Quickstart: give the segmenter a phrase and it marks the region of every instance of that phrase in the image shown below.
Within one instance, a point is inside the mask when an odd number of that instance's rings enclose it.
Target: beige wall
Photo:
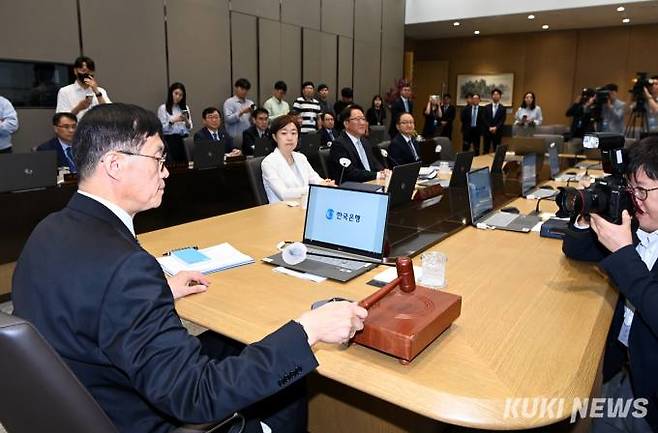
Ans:
[[[0,45],[0,59],[16,59],[72,63],[82,52],[96,61],[98,79],[113,101],[134,103],[155,111],[165,101],[168,84],[177,80],[185,83],[195,126],[199,127],[201,110],[206,106],[221,104],[232,92],[232,82],[243,75],[252,82],[251,98],[262,104],[271,94],[274,81],[281,79],[288,83],[290,101],[299,96],[301,82],[308,79],[329,84],[332,103],[343,86],[353,86],[357,102],[367,105],[374,94],[387,89],[393,79],[401,75],[403,61],[405,0],[321,0],[147,0],[136,2],[125,0],[54,0],[46,3],[35,0],[24,0],[17,2],[0,2],[0,15],[13,17],[0,30],[0,39],[13,42]],[[13,138],[15,150],[26,151],[51,137],[50,119],[54,110],[18,109],[21,130]]]
[[[475,73],[514,73],[514,110],[518,107],[524,91],[534,91],[544,114],[545,124],[559,123],[568,124],[570,120],[563,114],[583,87],[594,87],[613,82],[618,83],[620,97],[628,102],[632,79],[639,70],[658,74],[658,24],[651,25],[614,27],[595,29],[531,33],[419,41],[407,40],[406,50],[414,52],[416,67],[426,61],[448,61],[448,90],[455,96],[457,75]],[[460,141],[459,126],[456,124],[454,137]],[[512,114],[508,114],[508,124],[512,119]]]

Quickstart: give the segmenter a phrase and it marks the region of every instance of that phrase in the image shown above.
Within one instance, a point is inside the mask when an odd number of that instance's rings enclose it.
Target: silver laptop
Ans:
[[[264,258],[264,262],[345,282],[362,274],[382,263],[384,256],[385,235],[390,196],[385,194],[314,185],[310,185],[308,202],[302,242],[308,247],[307,259],[296,265],[286,264],[280,253]]]
[[[487,166],[467,173],[467,177],[469,205],[471,220],[472,224],[477,227],[483,226],[518,232],[530,232],[535,225],[540,222],[540,217],[533,215],[525,215],[509,212],[493,211],[493,199],[489,169]]]
[[[39,151],[41,152],[21,153],[12,153],[0,155],[0,192],[20,191],[45,188],[57,185],[57,177],[58,173],[57,164],[57,151]]]
[[[546,199],[553,198],[557,195],[558,191],[550,187],[542,187],[536,188],[537,182],[537,155],[533,153],[524,155],[522,161],[522,196],[527,198],[538,199]]]

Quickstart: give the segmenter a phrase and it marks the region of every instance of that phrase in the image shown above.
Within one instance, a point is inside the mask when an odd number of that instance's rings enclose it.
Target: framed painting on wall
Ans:
[[[513,96],[514,73],[502,73],[500,74],[458,74],[457,79],[457,97],[456,104],[462,106],[466,105],[465,95],[470,92],[479,94],[481,99],[481,104],[488,104],[491,100],[491,92],[495,87],[502,91],[501,103],[509,108],[512,104]]]

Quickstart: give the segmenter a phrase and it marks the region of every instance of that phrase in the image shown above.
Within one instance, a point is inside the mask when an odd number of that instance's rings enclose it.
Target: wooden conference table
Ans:
[[[315,350],[320,366],[311,387],[317,386],[311,399],[309,431],[356,432],[441,431],[439,422],[484,429],[523,429],[552,424],[570,416],[573,398],[590,397],[617,295],[593,265],[568,260],[561,252],[561,241],[525,234],[467,227],[431,248],[447,254],[447,286],[443,290],[463,296],[462,314],[454,324],[409,365],[402,365],[394,358],[354,344],[347,348],[319,344]],[[140,243],[155,256],[174,248],[194,244],[202,248],[226,241],[255,259],[257,263],[210,275],[212,284],[207,292],[179,300],[176,305],[181,317],[243,342],[255,342],[308,309],[314,301],[338,296],[358,301],[377,289],[365,283],[384,268],[380,267],[346,284],[329,281],[316,283],[277,273],[259,260],[275,252],[275,245],[282,240],[299,240],[302,235],[304,209],[278,204],[258,207],[139,235]],[[505,412],[507,398],[565,398],[564,413],[559,417],[508,417]],[[536,202],[518,198],[510,204],[525,212],[533,210]],[[491,156],[478,157],[474,166],[490,164]],[[542,210],[550,210],[553,202],[542,202]],[[417,256],[413,263],[421,265]]]

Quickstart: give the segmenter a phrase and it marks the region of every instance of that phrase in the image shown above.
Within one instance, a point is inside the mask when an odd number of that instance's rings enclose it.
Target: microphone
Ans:
[[[342,167],[342,168],[339,180],[339,185],[342,184],[342,181],[345,169],[351,165],[351,160],[348,158],[347,158],[344,157],[339,159],[339,163]]]
[[[387,170],[389,168],[388,165],[388,153],[386,149],[380,149],[380,152],[384,160],[384,166]]]

